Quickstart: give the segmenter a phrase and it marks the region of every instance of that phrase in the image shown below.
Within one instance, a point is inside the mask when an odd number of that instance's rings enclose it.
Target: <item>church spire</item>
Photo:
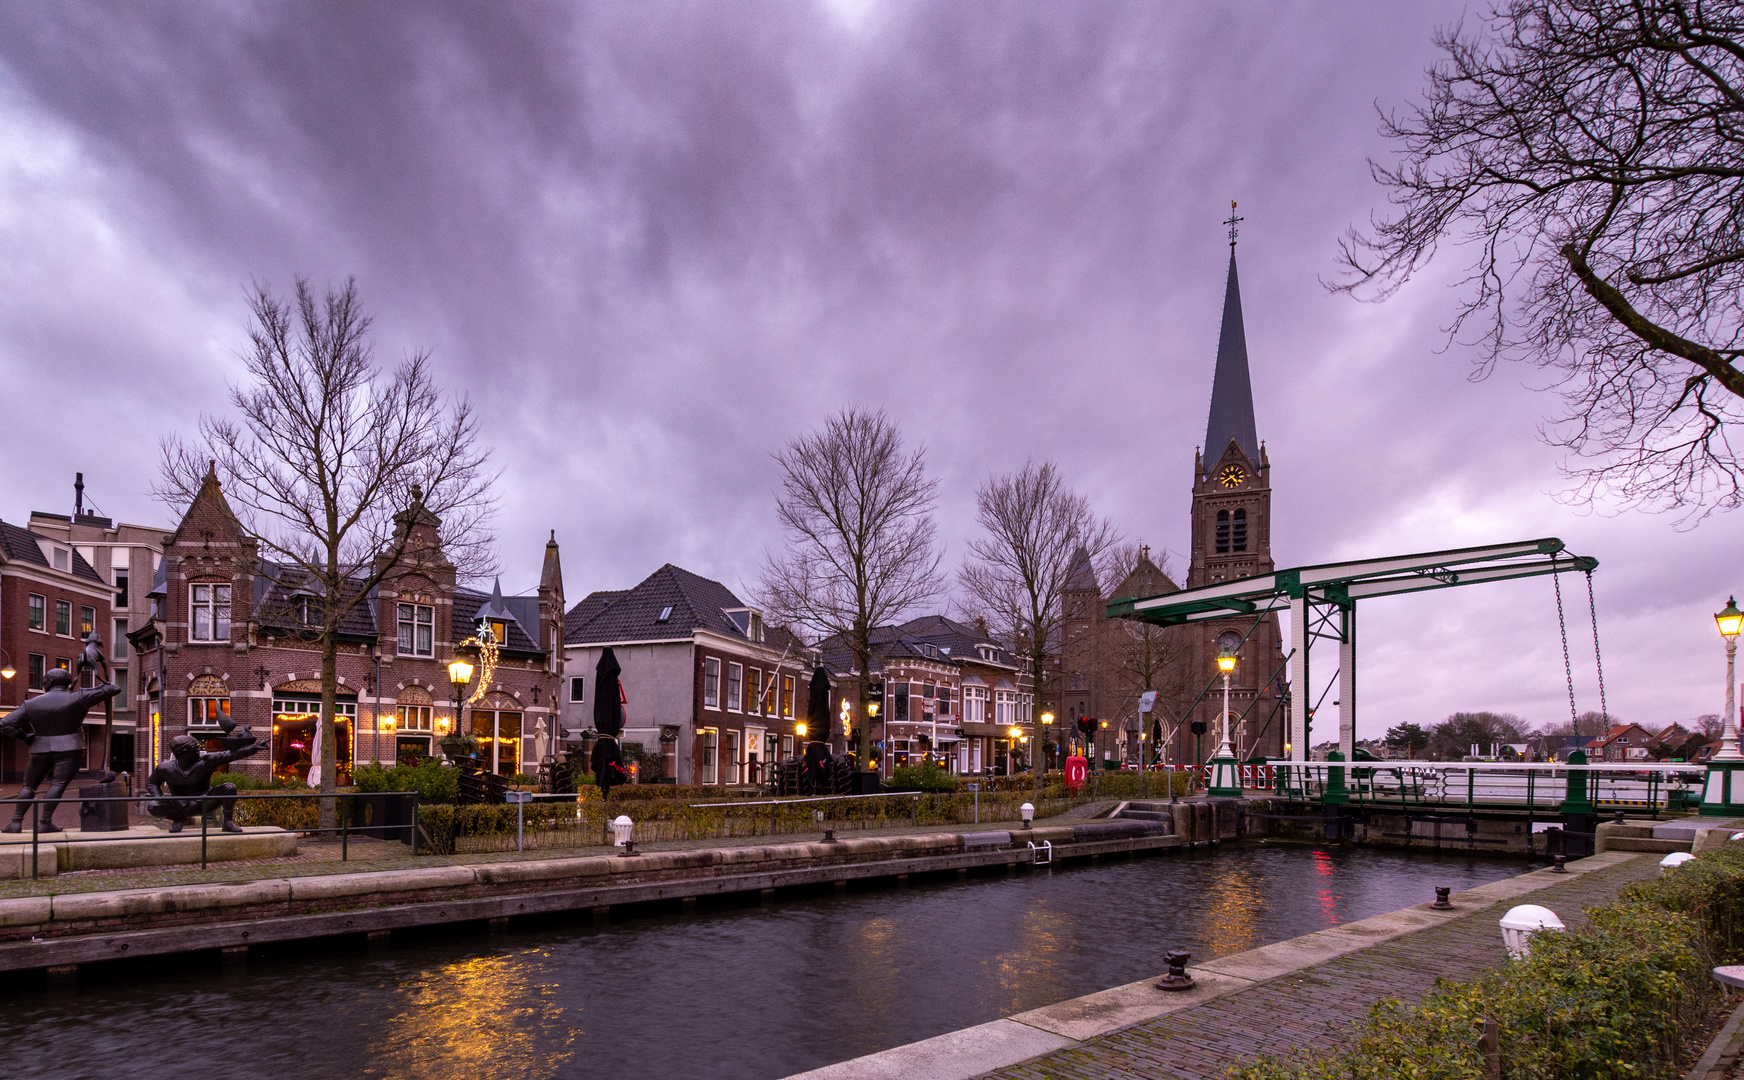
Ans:
[[[1255,467],[1260,464],[1260,450],[1257,438],[1234,247],[1232,239],[1225,300],[1203,458],[1203,468],[1213,469],[1233,440]]]

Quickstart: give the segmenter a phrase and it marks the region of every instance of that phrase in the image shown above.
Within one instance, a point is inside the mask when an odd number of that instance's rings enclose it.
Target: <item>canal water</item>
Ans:
[[[243,966],[168,962],[93,975],[70,990],[0,992],[0,1070],[9,1078],[359,1077],[476,1080],[483,1078],[775,1078],[1162,973],[1165,950],[1187,947],[1197,960],[1225,955],[1433,899],[1435,885],[1459,890],[1523,872],[1522,863],[1489,858],[1247,842],[1212,853],[1180,854],[991,877],[781,896],[772,902],[703,903],[699,912],[638,911],[596,926],[586,917],[485,935],[434,934],[423,940],[366,950],[353,943],[318,943],[266,952]]]

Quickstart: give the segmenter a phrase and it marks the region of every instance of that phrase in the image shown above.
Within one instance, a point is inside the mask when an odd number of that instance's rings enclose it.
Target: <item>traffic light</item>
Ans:
[[[1081,733],[1087,737],[1096,729],[1096,720],[1086,717],[1081,717],[1077,719],[1076,724]]]

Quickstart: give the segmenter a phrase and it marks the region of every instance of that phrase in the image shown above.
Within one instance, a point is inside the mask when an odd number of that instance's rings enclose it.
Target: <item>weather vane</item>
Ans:
[[[1245,219],[1235,214],[1237,203],[1232,199],[1231,206],[1231,216],[1223,222],[1229,228],[1229,242],[1232,250],[1236,247],[1238,232],[1237,225]]]

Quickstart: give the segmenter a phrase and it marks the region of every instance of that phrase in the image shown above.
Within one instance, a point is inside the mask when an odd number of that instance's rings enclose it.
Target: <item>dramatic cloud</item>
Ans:
[[[1204,425],[1227,254],[1221,221],[1233,196],[1246,220],[1239,251],[1259,425],[1275,469],[1275,556],[1284,565],[1555,534],[1600,559],[1598,598],[1612,712],[1658,723],[1718,710],[1723,687],[1710,613],[1725,601],[1739,522],[1726,517],[1682,533],[1669,518],[1582,512],[1558,503],[1557,453],[1535,438],[1554,401],[1519,367],[1470,384],[1472,354],[1443,340],[1452,271],[1435,271],[1384,306],[1327,295],[1336,236],[1381,203],[1364,159],[1383,154],[1373,108],[1403,105],[1420,91],[1434,26],[1460,17],[1460,5],[843,3],[14,5],[0,7],[0,371],[7,395],[5,518],[69,507],[72,472],[82,470],[101,509],[127,521],[167,519],[147,497],[158,437],[222,408],[243,340],[246,283],[358,278],[383,357],[428,347],[448,383],[478,403],[504,476],[501,534],[506,589],[531,587],[548,528],[562,540],[569,595],[631,584],[667,560],[746,589],[775,531],[771,450],[827,413],[850,404],[888,409],[945,481],[941,525],[959,556],[981,478],[1052,457],[1129,536],[1178,553],[1186,546],[1189,471]],[[1549,722],[1568,709],[1554,599],[1544,580],[1379,602],[1364,613],[1362,731],[1482,707]],[[1584,583],[1572,582],[1570,632],[1582,709],[1597,707]]]

